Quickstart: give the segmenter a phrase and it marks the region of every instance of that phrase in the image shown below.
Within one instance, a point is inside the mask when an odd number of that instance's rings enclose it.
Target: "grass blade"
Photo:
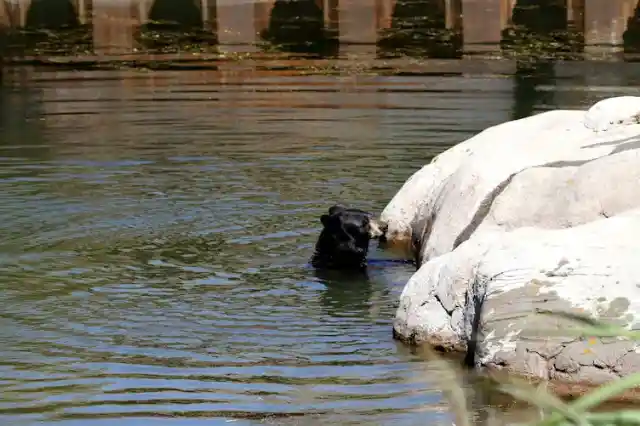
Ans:
[[[622,393],[627,390],[640,386],[640,373],[634,373],[632,375],[612,381],[603,385],[584,395],[569,405],[579,411],[585,411],[598,405],[614,396]]]
[[[499,388],[501,391],[509,394],[515,398],[529,403],[543,410],[551,411],[569,421],[573,424],[583,426],[589,426],[589,424],[579,411],[564,402],[554,395],[549,392],[543,387],[535,387],[528,383],[521,380],[510,379],[508,383],[502,384]]]
[[[636,373],[624,378],[617,379],[601,386],[586,394],[569,404],[572,410],[578,412],[584,412],[606,401],[612,397],[619,394],[628,389],[640,386],[640,373]],[[553,413],[548,419],[538,424],[547,426],[556,425],[564,418],[557,413]],[[636,413],[640,415],[640,411],[633,411]],[[587,413],[591,415],[596,413]],[[615,414],[615,412],[608,414]]]
[[[586,417],[589,423],[594,426],[605,425],[640,425],[640,411],[636,410],[624,410],[620,411],[597,413],[586,413]]]
[[[451,366],[449,362],[441,357],[425,344],[422,350],[433,367],[435,365],[439,372],[439,376],[437,380],[443,391],[448,397],[451,409],[455,416],[455,422],[456,426],[472,426],[470,414],[467,405],[467,397],[464,390],[460,384],[460,379],[455,369]]]

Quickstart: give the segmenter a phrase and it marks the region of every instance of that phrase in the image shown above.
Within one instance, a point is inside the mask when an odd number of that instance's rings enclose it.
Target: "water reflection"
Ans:
[[[509,75],[469,71],[470,63],[459,62],[457,72],[406,76],[354,75],[323,76],[258,70],[239,72],[218,71],[152,72],[129,71],[57,72],[22,69],[9,74],[0,94],[0,302],[0,391],[0,423],[106,424],[114,419],[128,426],[150,421],[183,425],[227,419],[293,424],[303,421],[321,424],[392,423],[417,424],[446,422],[448,418],[433,368],[408,348],[392,340],[390,326],[401,289],[414,267],[396,262],[370,268],[367,275],[353,276],[312,270],[307,263],[319,230],[318,215],[333,203],[345,203],[378,213],[410,174],[440,151],[493,124],[556,107],[577,108],[607,96],[635,90],[640,83],[635,65],[551,64]],[[480,391],[472,402],[480,417],[493,403]],[[392,255],[374,247],[370,257],[384,260]]]
[[[531,64],[526,64],[518,63],[514,75],[514,103],[512,120],[523,118],[532,115],[535,111],[537,105],[541,104],[554,106],[554,90],[540,91],[539,86],[551,86],[555,84],[555,76],[554,63],[550,61],[542,61]]]

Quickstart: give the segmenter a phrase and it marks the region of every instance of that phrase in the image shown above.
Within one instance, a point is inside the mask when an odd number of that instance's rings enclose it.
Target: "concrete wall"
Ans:
[[[72,3],[81,23],[93,22],[95,48],[98,53],[119,53],[132,50],[135,46],[133,36],[136,28],[148,20],[150,9],[156,0],[1,0],[4,7],[0,7],[0,26],[8,27],[25,26],[30,8],[40,1]],[[223,49],[238,51],[244,49],[252,50],[259,39],[259,33],[268,26],[271,11],[276,0],[172,0],[176,4],[199,8],[205,29],[217,32],[219,42]],[[446,27],[461,30],[466,48],[477,50],[493,46],[500,42],[503,30],[511,24],[514,8],[526,0],[434,0],[441,2],[446,11]],[[336,30],[341,44],[347,46],[376,44],[380,30],[389,27],[394,9],[400,0],[314,0],[323,10],[326,28]],[[621,46],[631,17],[637,13],[638,0],[547,0],[561,2],[566,8],[566,19],[569,27],[584,32],[586,46]]]

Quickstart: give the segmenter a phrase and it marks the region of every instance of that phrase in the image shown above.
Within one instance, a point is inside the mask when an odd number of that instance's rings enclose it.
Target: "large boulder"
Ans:
[[[583,341],[562,333],[568,323],[543,314],[542,310],[577,310],[595,317],[606,318],[630,327],[636,325],[640,311],[640,270],[636,266],[640,251],[640,182],[640,97],[616,97],[599,102],[586,111],[553,111],[494,126],[440,154],[410,178],[383,211],[380,219],[388,224],[387,239],[391,242],[410,243],[420,267],[404,288],[394,323],[395,336],[414,343],[427,343],[454,350],[468,351],[476,365],[547,379],[556,379],[568,383],[597,384],[640,369],[640,354],[636,353],[634,342],[611,340]]]

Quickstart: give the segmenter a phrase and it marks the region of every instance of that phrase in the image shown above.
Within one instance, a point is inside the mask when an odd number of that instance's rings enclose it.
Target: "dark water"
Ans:
[[[306,266],[319,226],[318,216],[335,201],[379,212],[410,175],[437,153],[492,124],[552,108],[581,108],[603,97],[637,92],[640,74],[634,65],[562,64],[535,77],[472,73],[441,75],[384,76],[347,74],[336,76],[280,75],[276,72],[186,71],[98,71],[92,72],[16,70],[6,76],[0,103],[0,425],[28,425],[54,422],[62,426],[76,425],[221,424],[232,420],[237,424],[375,424],[420,425],[451,421],[432,367],[408,348],[392,340],[391,325],[398,296],[413,267],[400,264],[372,267],[368,279],[355,279],[337,274],[322,277]],[[470,403],[482,414],[483,397]],[[374,249],[372,258],[387,258],[391,255]]]

